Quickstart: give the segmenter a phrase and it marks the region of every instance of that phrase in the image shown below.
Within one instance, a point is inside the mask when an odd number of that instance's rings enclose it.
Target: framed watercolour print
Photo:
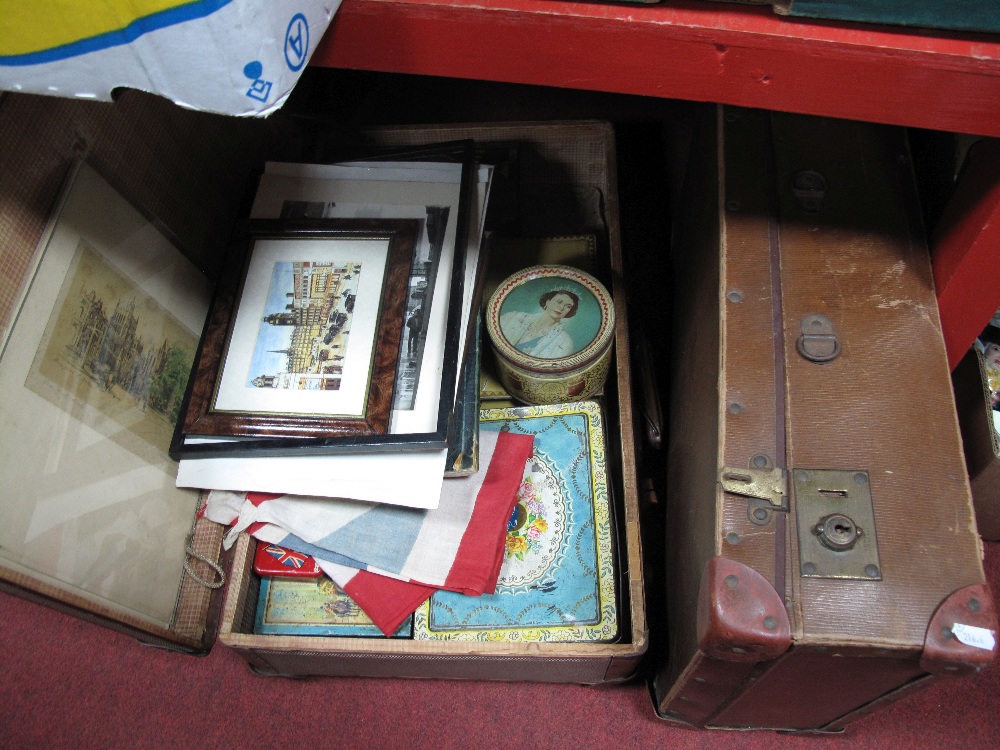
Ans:
[[[163,637],[201,637],[181,623],[188,622],[185,539],[194,531],[199,492],[175,487],[176,466],[167,453],[211,297],[212,284],[163,233],[86,163],[76,165],[36,252],[11,319],[0,338],[0,470],[5,490],[0,499],[0,582],[21,592]]]
[[[259,185],[250,216],[268,218],[307,216],[329,218],[368,217],[417,219],[423,224],[410,276],[406,308],[407,326],[401,348],[391,429],[396,434],[429,434],[440,430],[450,413],[454,399],[455,369],[442,365],[462,362],[464,335],[468,328],[468,314],[486,197],[482,192],[483,170],[475,167],[471,143],[461,142],[392,150],[392,158],[324,164],[267,163]]]
[[[217,291],[193,375],[188,405],[178,429],[186,436],[314,438],[388,433],[398,354],[404,326],[406,287],[419,225],[413,220],[315,220],[250,222],[237,237],[228,269]]]

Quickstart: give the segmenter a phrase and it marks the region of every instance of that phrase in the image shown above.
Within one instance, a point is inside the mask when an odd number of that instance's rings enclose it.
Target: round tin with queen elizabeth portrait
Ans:
[[[587,398],[602,389],[609,368],[615,323],[613,302],[606,288],[590,274],[569,266],[532,266],[510,276],[499,285],[487,303],[485,310],[486,326],[498,368],[498,377],[511,396],[528,404],[557,403]]]

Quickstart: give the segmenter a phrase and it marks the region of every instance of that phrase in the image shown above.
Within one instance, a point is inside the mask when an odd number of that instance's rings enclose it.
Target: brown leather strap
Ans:
[[[763,116],[763,151],[765,158],[766,183],[770,188],[769,201],[771,209],[768,213],[768,232],[772,312],[772,334],[774,358],[775,422],[774,428],[775,442],[774,466],[787,471],[786,446],[786,430],[785,345],[781,275],[781,251],[779,235],[779,219],[777,189],[777,182],[770,115]],[[775,553],[774,586],[779,596],[784,600],[786,588],[786,513],[775,513],[774,549]]]

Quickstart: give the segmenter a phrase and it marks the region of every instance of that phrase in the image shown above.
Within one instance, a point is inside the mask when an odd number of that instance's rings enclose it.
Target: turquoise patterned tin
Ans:
[[[415,640],[524,641],[561,641],[588,642],[613,641],[618,635],[617,585],[614,558],[613,524],[607,480],[601,408],[593,401],[545,406],[488,409],[481,411],[481,430],[506,430],[535,436],[534,458],[529,462],[506,533],[505,556],[495,593],[477,598],[440,590],[415,612],[413,634]]]
[[[485,321],[501,383],[514,398],[529,404],[561,403],[589,398],[602,388],[609,370],[615,325],[615,315],[612,299],[606,288],[591,275],[573,267],[557,265],[531,266],[510,276],[498,285],[485,307]]]

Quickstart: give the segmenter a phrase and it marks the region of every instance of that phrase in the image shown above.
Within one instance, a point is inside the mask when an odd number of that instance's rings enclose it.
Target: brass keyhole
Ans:
[[[836,551],[842,551],[851,549],[862,535],[862,531],[849,516],[841,513],[835,513],[824,517],[818,522],[814,529],[820,540],[827,547]]]

